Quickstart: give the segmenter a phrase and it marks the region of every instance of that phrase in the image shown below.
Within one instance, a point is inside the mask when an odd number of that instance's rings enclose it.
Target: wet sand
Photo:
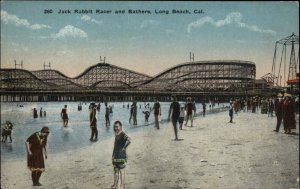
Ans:
[[[214,189],[218,188],[227,189],[284,189],[299,188],[299,135],[290,135],[284,134],[282,128],[278,134],[274,132],[277,117],[269,117],[265,114],[242,112],[234,116],[234,123],[229,123],[228,111],[214,114],[210,114],[205,117],[196,117],[194,121],[194,127],[184,127],[180,134],[181,141],[173,141],[174,133],[171,123],[163,123],[160,130],[155,129],[152,125],[138,132],[130,133],[132,142],[128,149],[128,163],[126,169],[126,189],[165,189],[169,188]],[[46,163],[46,170],[39,181],[44,185],[32,187],[30,172],[26,166],[26,159],[17,161],[7,161],[1,165],[1,188],[6,189],[40,188],[81,189],[108,189],[113,183],[113,169],[111,160],[114,138],[103,141],[99,141],[83,148],[58,154],[49,154]],[[295,133],[299,133],[299,118],[297,115],[297,129]]]

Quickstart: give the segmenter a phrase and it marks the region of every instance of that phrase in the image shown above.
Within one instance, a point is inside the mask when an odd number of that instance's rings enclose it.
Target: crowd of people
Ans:
[[[234,114],[238,114],[239,111],[257,113],[260,108],[262,114],[267,114],[268,117],[272,117],[276,114],[277,120],[276,127],[274,131],[279,133],[280,126],[283,124],[284,133],[289,134],[293,134],[291,129],[296,129],[296,119],[295,115],[299,113],[299,98],[294,98],[291,96],[283,96],[285,97],[279,96],[281,97],[273,97],[269,98],[263,97],[253,97],[245,99],[235,99],[232,101],[230,101],[229,111],[230,123],[232,123]]]
[[[284,133],[289,134],[293,134],[291,130],[296,129],[296,119],[295,114],[299,112],[299,98],[293,98],[289,95],[284,97],[269,98],[263,97],[256,97],[231,99],[228,105],[230,119],[229,123],[233,123],[233,118],[235,114],[237,115],[240,111],[256,113],[267,114],[268,117],[273,117],[274,114],[277,118],[276,126],[274,130],[275,132],[279,132],[281,125],[283,124]],[[47,152],[46,150],[47,138],[50,132],[49,127],[44,127],[39,131],[35,132],[25,141],[27,152],[27,165],[31,172],[33,186],[41,186],[39,179],[42,173],[45,169],[44,156],[47,160]],[[124,168],[126,167],[127,157],[126,149],[130,145],[131,141],[130,137],[122,130],[122,121],[115,121],[113,125],[113,130],[115,134],[115,138],[114,147],[112,155],[112,162],[114,169],[114,183],[110,188],[116,188],[120,183],[124,188],[125,178]],[[174,132],[174,141],[179,141],[184,140],[179,137],[179,131],[183,129],[183,126],[187,127],[190,121],[190,127],[193,127],[193,120],[196,113],[196,104],[191,97],[187,98],[185,103],[178,102],[177,97],[173,95],[168,112],[168,121],[171,121]],[[160,120],[159,118],[162,114],[161,106],[157,98],[156,98],[152,108],[149,104],[145,104],[145,111],[142,111],[145,117],[145,122],[148,122],[151,114],[153,114],[154,120],[154,128],[160,129]],[[99,104],[91,104],[89,108],[90,112],[89,116],[91,133],[90,141],[97,141],[98,139],[97,119],[96,115],[100,108]],[[137,102],[133,101],[131,105],[127,104],[127,108],[130,109],[129,119],[129,123],[137,126],[137,114],[138,110]],[[109,126],[112,113],[113,106],[109,106],[105,103],[105,123],[107,127]],[[67,105],[64,105],[61,111],[61,117],[63,121],[63,126],[67,128],[69,117],[67,111]],[[202,111],[201,115],[205,116],[206,112],[206,106],[204,102],[202,102]],[[210,104],[210,108],[213,108],[212,104]],[[40,111],[42,117],[42,107]],[[126,108],[124,104],[122,108]]]

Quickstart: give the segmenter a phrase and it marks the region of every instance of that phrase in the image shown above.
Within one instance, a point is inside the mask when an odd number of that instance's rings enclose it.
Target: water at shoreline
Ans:
[[[12,134],[13,143],[1,143],[1,161],[14,158],[22,158],[26,157],[25,141],[32,133],[40,130],[42,126],[49,126],[51,133],[48,139],[48,152],[52,154],[80,148],[91,145],[89,140],[91,131],[89,125],[89,103],[82,103],[82,111],[78,111],[78,102],[28,102],[24,103],[10,102],[1,103],[1,127],[7,119],[12,122],[14,126]],[[147,108],[145,108],[145,102],[138,102],[137,127],[135,127],[128,122],[130,113],[130,109],[127,108],[127,104],[131,105],[132,102],[110,102],[107,104],[113,106],[113,113],[111,116],[111,126],[115,120],[120,120],[123,124],[124,129],[128,133],[139,131],[153,126],[154,122],[154,117],[152,112],[149,118],[149,122],[145,122],[143,111],[151,111]],[[101,103],[101,110],[96,112],[99,143],[100,141],[114,136],[112,126],[108,127],[105,126],[105,107],[104,103]],[[65,104],[68,105],[69,122],[68,127],[64,128],[60,115],[61,110]],[[160,102],[162,110],[161,122],[163,122],[167,120],[170,102]],[[37,109],[39,114],[40,107],[44,111],[46,111],[46,117],[33,118],[33,108]],[[202,104],[196,103],[197,112],[202,111]],[[150,106],[153,106],[154,102],[149,102]],[[209,104],[206,105],[208,112],[209,110]],[[19,107],[21,103],[24,107]],[[220,107],[225,105],[220,103]],[[185,103],[181,102],[181,106]]]

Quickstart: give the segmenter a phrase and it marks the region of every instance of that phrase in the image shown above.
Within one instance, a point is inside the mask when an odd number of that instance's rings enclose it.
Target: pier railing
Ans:
[[[4,90],[0,90],[1,102],[16,102],[21,101],[25,102],[38,101],[100,101],[132,101],[133,99],[143,101],[151,101],[155,98],[159,98],[160,101],[170,101],[172,96],[177,96],[178,98],[183,100],[187,97],[191,97],[197,101],[201,101],[204,99],[216,98],[221,99],[229,99],[235,97],[258,96],[273,96],[278,93],[274,91],[260,90],[238,91],[219,91],[211,92],[213,91],[204,92],[182,91],[178,92],[170,91],[144,91],[140,90],[132,91],[119,91],[115,90],[111,91],[107,90],[74,90],[64,91],[66,90],[58,91],[59,90],[51,91],[30,91],[12,90],[8,91]]]

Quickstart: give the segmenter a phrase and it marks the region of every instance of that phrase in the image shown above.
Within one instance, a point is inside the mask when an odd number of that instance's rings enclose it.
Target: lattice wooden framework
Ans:
[[[252,87],[254,83],[256,74],[256,67],[254,63],[246,61],[199,61],[180,64],[169,69],[153,77],[109,64],[105,63],[100,63],[90,67],[81,74],[74,78],[70,78],[58,71],[54,70],[42,70],[29,72],[21,69],[0,69],[1,77],[1,89],[10,90],[58,90],[62,91],[77,90],[94,90],[99,91],[104,90],[115,91],[113,90],[140,91],[176,91],[183,92],[194,91],[198,92],[205,91],[237,91],[246,90]]]
[[[30,72],[26,70],[20,69],[0,69],[0,83],[1,89],[12,90],[49,90],[59,87],[55,84],[49,84],[38,78]]]
[[[60,72],[55,70],[46,69],[44,70],[32,71],[33,76],[34,75],[41,80],[49,84],[50,85],[56,85],[58,89],[65,89],[69,90],[72,89],[83,89],[83,87],[75,82],[74,81],[73,79],[68,77]]]
[[[255,79],[256,73],[256,67],[254,63],[246,61],[200,61],[196,62],[183,63],[177,66],[171,68],[159,74],[154,78],[139,86],[140,89],[145,90],[157,90],[180,91],[184,90],[189,91],[209,91],[232,90],[242,90],[248,88],[252,86]]]
[[[86,70],[80,75],[72,80],[75,82],[85,87],[98,88],[131,88],[136,86],[152,78],[153,77],[143,74],[139,73],[126,69],[115,66],[110,64],[104,63],[100,63],[91,67]]]

